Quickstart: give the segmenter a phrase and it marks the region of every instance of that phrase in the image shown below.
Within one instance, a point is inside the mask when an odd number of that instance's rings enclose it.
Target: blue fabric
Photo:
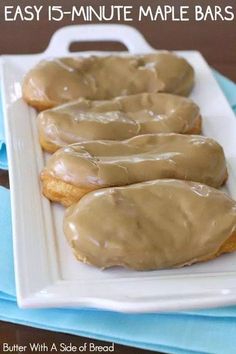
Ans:
[[[215,78],[220,86],[226,97],[228,101],[235,113],[236,113],[236,84],[216,71],[214,70],[213,69],[213,74]]]
[[[12,296],[15,296],[15,287],[14,274],[13,259],[12,240],[11,217],[10,194],[8,190],[0,186],[0,292]],[[2,294],[0,293],[0,299]]]
[[[7,160],[6,147],[4,133],[3,113],[2,109],[2,105],[0,104],[0,169],[6,170],[8,167]],[[1,103],[1,95],[0,97],[0,101]]]
[[[9,192],[6,188],[0,187],[0,306],[0,319],[5,321],[72,334],[153,350],[179,354],[221,353],[234,354],[236,346],[236,306],[206,310],[167,314],[153,314],[129,315],[106,311],[93,310],[55,309],[31,310],[21,310],[16,306],[15,294],[14,273],[12,247],[11,212]],[[214,72],[215,77],[223,89],[232,107],[236,110],[236,85],[229,80]],[[4,136],[0,118],[0,155],[1,163],[6,165],[7,160],[4,149]]]

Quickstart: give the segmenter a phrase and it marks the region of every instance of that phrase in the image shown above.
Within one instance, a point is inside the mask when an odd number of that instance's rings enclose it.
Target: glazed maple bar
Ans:
[[[153,134],[139,136],[123,141],[93,141],[75,144],[62,148],[50,157],[41,175],[43,194],[51,200],[68,206],[76,202],[85,194],[93,190],[113,186],[122,186],[150,180],[165,178],[173,178],[201,182],[214,187],[220,187],[225,181],[227,177],[226,163],[223,150],[219,144],[213,140],[202,136],[174,134]]]
[[[191,65],[183,58],[169,52],[160,52],[144,55],[119,55],[61,58],[42,61],[32,69],[29,72],[25,77],[23,84],[23,97],[28,104],[39,110],[44,110],[80,98],[84,98],[94,100],[106,100],[119,96],[135,94],[146,92],[151,93],[164,92],[187,96],[192,88],[194,81],[194,71]]]
[[[124,187],[108,188],[92,192],[83,197],[79,202],[67,209],[64,221],[64,232],[77,259],[100,268],[107,268],[115,266],[121,266],[137,270],[150,270],[183,266],[215,258],[223,253],[236,251],[236,202],[223,192],[199,183],[165,179],[147,182]]]
[[[126,97],[119,97],[111,100],[103,101],[94,101],[82,99],[40,113],[37,119],[41,146],[48,152],[54,152],[59,148],[74,143],[92,140],[124,140],[138,135],[154,133],[170,133],[197,134],[201,132],[201,119],[199,108],[194,102],[187,98],[169,94],[140,94]]]

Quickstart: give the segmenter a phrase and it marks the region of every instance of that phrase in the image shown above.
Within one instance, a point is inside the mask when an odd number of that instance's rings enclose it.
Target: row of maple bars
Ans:
[[[41,174],[43,192],[46,197],[67,207],[64,220],[64,232],[78,260],[102,268],[121,266],[138,270],[150,270],[171,267],[177,267],[214,258],[220,254],[236,250],[236,202],[218,189],[227,179],[227,169],[223,148],[214,140],[201,136],[201,118],[199,107],[187,97],[194,84],[194,70],[186,60],[167,51],[147,55],[65,58],[42,61],[27,74],[23,83],[23,97],[28,104],[41,111],[37,118],[40,142],[43,149],[53,154]]]

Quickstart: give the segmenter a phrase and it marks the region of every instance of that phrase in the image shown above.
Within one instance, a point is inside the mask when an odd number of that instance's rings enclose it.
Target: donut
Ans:
[[[191,65],[184,59],[170,52],[161,52],[144,55],[119,55],[80,57],[74,57],[51,59],[42,61],[29,71],[26,75],[23,82],[23,97],[26,102],[38,110],[44,110],[80,98],[85,98],[93,100],[104,100],[113,98],[117,96],[136,94],[146,92],[152,93],[165,92],[187,96],[191,90],[194,82],[194,71]]]
[[[170,133],[197,134],[201,132],[201,118],[198,106],[189,99],[174,95],[168,94],[145,94],[136,95],[116,98],[112,100],[104,101],[94,101],[82,99],[40,113],[37,119],[37,123],[39,131],[39,137],[42,148],[50,153],[54,152],[59,148],[71,144],[88,140],[123,140],[138,135],[153,133]]]
[[[78,260],[102,269],[117,266],[143,271],[185,266],[195,263],[212,259],[223,253],[236,251],[236,202],[223,192],[205,185],[193,182],[169,179],[163,179],[121,187],[107,188],[92,192],[83,197],[80,201],[66,210],[64,221],[64,233],[75,255]]]
[[[60,149],[50,157],[40,176],[44,195],[51,200],[67,206],[77,202],[83,195],[96,189],[115,186],[123,186],[156,179],[171,178],[200,182],[215,187],[220,187],[225,181],[227,177],[227,168],[223,150],[219,144],[212,139],[196,135],[185,135],[170,133],[172,134],[152,134],[142,135],[122,141],[93,141],[74,144]]]

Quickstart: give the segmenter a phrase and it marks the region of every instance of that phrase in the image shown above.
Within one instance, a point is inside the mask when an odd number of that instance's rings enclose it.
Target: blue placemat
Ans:
[[[0,169],[4,169],[4,170],[8,169],[7,158],[6,147],[4,133],[3,113],[2,109],[1,100],[1,94],[0,96]]]
[[[167,314],[153,314],[129,315],[106,311],[90,310],[55,309],[35,310],[21,310],[16,306],[15,295],[14,274],[12,250],[11,213],[9,191],[4,188],[0,187],[0,282],[0,319],[11,322],[25,324],[31,326],[109,341],[142,348],[171,353],[193,354],[197,353],[236,354],[236,306],[214,309]],[[214,72],[216,78],[223,90],[232,107],[236,112],[236,85],[229,80]],[[2,123],[0,118],[0,163],[2,167],[7,168],[7,162]]]

